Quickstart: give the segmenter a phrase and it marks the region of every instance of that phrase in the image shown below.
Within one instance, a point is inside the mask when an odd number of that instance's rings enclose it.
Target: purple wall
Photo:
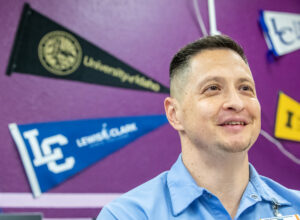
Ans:
[[[28,75],[14,74],[10,77],[6,76],[5,72],[22,8],[25,1],[21,0],[1,1],[0,2],[1,51],[0,62],[0,148],[1,152],[0,169],[0,192],[31,192],[30,188],[16,148],[8,129],[8,123],[23,123],[121,116],[160,114],[164,112],[163,103],[165,95],[93,85],[89,84],[45,78]],[[192,1],[157,0],[147,1],[131,0],[127,1],[107,0],[27,0],[31,7],[59,23],[165,85],[168,85],[168,68],[171,57],[181,47],[187,43],[200,37],[201,33],[194,14]],[[299,70],[300,50],[284,56],[270,65],[266,60],[267,47],[257,22],[260,9],[300,13],[300,0],[274,0],[264,1],[254,0],[250,1],[216,0],[217,28],[223,33],[231,36],[243,45],[256,81],[258,94],[262,108],[262,128],[273,135],[278,91],[282,91],[300,102],[300,93],[298,87],[300,83]],[[67,192],[82,193],[125,192],[169,168],[180,152],[179,138],[175,131],[167,125],[139,139],[126,147],[94,165],[78,175],[54,189],[50,193]],[[250,160],[261,174],[272,178],[288,187],[300,189],[300,166],[295,164],[279,152],[277,148],[263,137],[259,137],[258,141],[250,151]],[[292,153],[300,158],[300,143],[280,140],[283,145]],[[207,1],[199,1],[200,9],[207,27],[208,25]],[[70,212],[74,216],[94,216],[99,210]],[[45,216],[56,217],[55,213],[48,211]]]

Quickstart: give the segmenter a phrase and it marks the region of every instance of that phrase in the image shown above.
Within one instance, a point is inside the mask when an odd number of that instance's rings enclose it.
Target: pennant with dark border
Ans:
[[[160,93],[169,93],[169,89],[163,85],[133,68],[101,49],[60,25],[30,8],[29,4],[25,4],[17,32],[12,52],[7,70],[7,76],[13,72],[65,79],[109,86],[148,91]]]
[[[281,12],[261,10],[260,12],[259,23],[262,29],[265,40],[267,44],[269,50],[268,55],[271,54],[275,55],[277,57],[300,49],[299,30],[298,25],[300,21],[300,14]]]
[[[36,197],[56,186],[87,167],[120,149],[142,136],[150,132],[167,123],[166,115],[150,115],[148,116],[138,116],[126,117],[106,118],[83,120],[42,123],[19,125],[13,123],[9,125],[10,132],[16,144],[24,166],[33,194]]]

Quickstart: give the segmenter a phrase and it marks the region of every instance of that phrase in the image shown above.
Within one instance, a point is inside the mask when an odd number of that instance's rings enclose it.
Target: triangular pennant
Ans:
[[[149,116],[143,116],[123,117],[67,121],[44,123],[28,124],[24,125],[10,124],[9,128],[19,152],[34,195],[38,196],[43,192],[47,191],[61,183],[85,168],[129,144],[129,143],[159,127],[167,122],[165,115],[151,115]]]
[[[280,12],[260,10],[260,15],[259,22],[263,32],[265,40],[269,50],[273,55],[277,57],[294,51],[300,49],[299,30],[299,25],[300,19],[300,14],[289,13],[285,12]]]
[[[79,81],[109,86],[140,90],[162,93],[168,93],[169,89],[158,82],[126,64],[113,56],[60,25],[30,8],[29,4],[25,4],[18,29],[7,71],[8,76],[13,72],[16,72],[63,79]]]
[[[274,137],[294,141],[299,141],[300,143],[300,103],[288,96],[282,92],[279,93],[279,94],[277,110],[275,128]]]

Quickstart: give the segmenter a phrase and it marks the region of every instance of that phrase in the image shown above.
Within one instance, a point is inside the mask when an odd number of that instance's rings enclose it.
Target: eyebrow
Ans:
[[[255,84],[255,83],[253,79],[245,77],[241,78],[237,81],[240,83],[245,82],[249,82],[253,84],[254,86]]]

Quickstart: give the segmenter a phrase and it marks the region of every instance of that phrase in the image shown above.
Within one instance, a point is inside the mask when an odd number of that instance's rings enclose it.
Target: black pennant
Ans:
[[[169,93],[169,88],[150,78],[111,55],[107,52],[101,49],[60,25],[30,8],[29,4],[25,4],[24,7],[18,29],[9,63],[6,73],[9,75],[13,72],[65,79],[70,80],[81,81],[95,84],[132,89],[163,93]]]

